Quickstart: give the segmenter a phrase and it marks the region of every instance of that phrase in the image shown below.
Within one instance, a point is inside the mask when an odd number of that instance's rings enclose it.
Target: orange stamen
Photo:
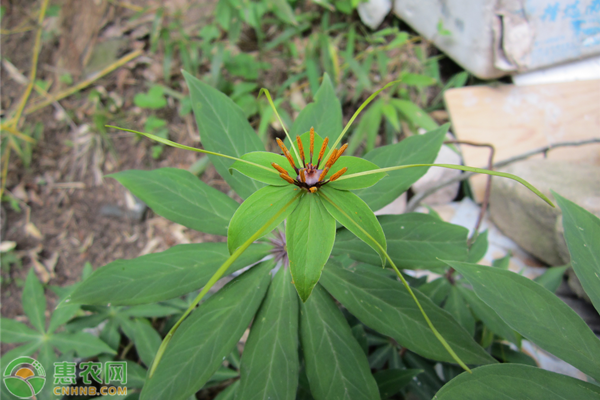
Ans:
[[[305,156],[305,155],[302,142],[299,136],[296,137],[298,145],[301,158],[303,166],[306,167]]]
[[[314,193],[318,190],[317,187],[311,187],[310,189],[309,187],[309,191],[312,193]]]
[[[328,167],[330,167],[335,163],[336,159],[337,149],[333,149],[332,153],[330,157],[325,166]]]
[[[289,151],[284,144],[279,138],[276,138],[277,143],[283,152],[285,156],[288,160],[291,165],[296,172],[298,171],[297,167],[296,167],[293,159]]]
[[[305,183],[306,182],[306,178],[304,169],[301,169],[300,172],[300,178],[301,182]]]
[[[310,132],[310,158],[309,162],[312,163],[313,159],[314,145],[314,127],[311,127]]]
[[[340,148],[336,154],[336,157],[334,163],[338,160],[340,156],[344,153],[348,146],[348,144],[346,143]]]
[[[319,155],[317,165],[317,170],[319,166],[327,146],[329,139],[330,138],[326,137],[323,142]]]
[[[281,173],[279,176],[283,179],[291,184],[293,184],[295,183],[293,179],[288,175]]]
[[[330,168],[326,166],[321,173],[319,177],[318,181],[321,182],[327,174]]]
[[[271,164],[275,169],[281,173],[282,173],[289,176],[289,174],[284,168],[273,162]]]
[[[349,168],[345,167],[344,168],[337,172],[330,178],[330,182],[332,182],[336,180],[345,173],[348,169]]]

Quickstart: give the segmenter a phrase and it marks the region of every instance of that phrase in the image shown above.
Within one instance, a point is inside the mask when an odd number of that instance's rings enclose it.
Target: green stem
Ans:
[[[173,335],[187,316],[195,309],[197,305],[216,282],[220,279],[233,263],[251,244],[262,236],[267,228],[292,204],[296,201],[297,197],[303,193],[299,193],[291,200],[264,225],[235,251],[219,268],[213,275],[182,316],[170,330],[163,340],[158,350],[150,369],[149,378],[152,377]]]
[[[258,98],[264,93],[271,107],[279,121],[285,133],[296,156],[298,164],[302,162],[299,154],[294,144],[294,142],[287,131],[283,122],[279,115],[277,110],[271,97],[270,93],[267,88],[262,88],[259,93]]]
[[[324,158],[324,160],[328,160],[332,153],[332,152],[338,145],[353,122],[367,105],[381,92],[393,85],[398,83],[402,80],[397,80],[389,83],[375,92],[365,100],[353,115],[340,134],[328,153]]]
[[[555,205],[542,193],[532,185],[523,179],[515,175],[507,173],[472,167],[450,164],[411,164],[409,165],[403,165],[399,166],[382,168],[351,174],[344,175],[337,179],[337,181],[373,174],[410,168],[419,167],[440,167],[465,171],[503,177],[514,180],[522,184],[550,205],[550,206],[555,207]]]
[[[110,125],[105,125],[106,127],[120,130],[122,131],[134,133],[142,135],[156,141],[172,147],[213,155],[238,161],[257,167],[261,168],[275,174],[280,174],[275,169],[271,168],[255,163],[239,158],[219,153],[197,148],[192,147],[180,144],[160,137],[152,134],[119,127]]]
[[[471,370],[466,365],[458,356],[433,325],[411,288],[387,252],[380,243],[375,240],[371,235],[358,224],[342,209],[330,199],[322,193],[319,195],[331,204],[347,218],[364,234],[371,240],[374,245],[378,247],[392,266],[398,276],[413,299],[419,309],[432,332],[452,357],[462,368],[471,373]]]

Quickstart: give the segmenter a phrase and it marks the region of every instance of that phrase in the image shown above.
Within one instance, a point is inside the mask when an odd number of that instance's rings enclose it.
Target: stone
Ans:
[[[558,207],[552,208],[520,183],[506,178],[494,177],[492,183],[492,189],[490,201],[490,214],[493,221],[504,234],[519,244],[522,248],[549,265],[555,266],[567,264],[570,259],[562,233],[561,211]],[[600,217],[600,166],[571,164],[563,161],[545,160],[525,160],[508,166],[501,171],[514,174],[529,182],[552,200],[551,189]]]
[[[412,191],[416,194],[424,192],[440,183],[460,175],[463,171],[437,167],[429,168],[426,174],[422,176],[419,180],[412,185]],[[439,189],[434,193],[422,200],[421,204],[433,205],[446,204],[451,202],[457,196],[460,186],[460,182],[456,182]],[[434,162],[436,164],[452,164],[461,165],[462,161],[461,156],[448,146],[443,144]]]
[[[366,2],[360,2],[357,7],[358,13],[360,18],[363,23],[373,30],[376,30],[383,21],[392,8],[392,4],[391,0],[370,0]]]

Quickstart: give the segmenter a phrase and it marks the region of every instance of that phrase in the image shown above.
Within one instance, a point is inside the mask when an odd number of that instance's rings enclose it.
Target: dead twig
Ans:
[[[546,154],[547,152],[556,148],[565,147],[573,147],[596,143],[600,143],[600,138],[592,138],[584,140],[560,142],[532,150],[524,153],[493,164],[493,168],[497,169],[513,163],[519,161],[523,160],[538,154]],[[423,200],[440,189],[453,183],[462,181],[467,179],[476,174],[471,172],[467,172],[445,181],[423,192],[413,196],[407,205],[406,212],[413,212]]]

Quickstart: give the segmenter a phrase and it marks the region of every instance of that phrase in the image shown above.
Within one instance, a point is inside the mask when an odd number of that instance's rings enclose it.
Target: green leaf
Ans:
[[[287,171],[290,177],[295,179],[297,175],[285,157],[278,154],[267,152],[252,152],[246,154],[241,157],[242,160],[246,160],[263,166],[268,168],[273,172],[270,172],[260,167],[239,161],[237,161],[231,166],[230,170],[236,170],[245,175],[251,178],[270,185],[279,186],[285,186],[291,184],[279,176],[279,172],[270,164],[276,163]]]
[[[401,78],[402,83],[409,85],[409,86],[424,87],[435,85],[437,81],[433,78],[425,75],[416,74],[407,72],[402,72],[400,80]]]
[[[499,342],[494,342],[492,346],[492,355],[496,358],[503,363],[514,363],[533,366],[533,367],[537,367],[537,363],[535,359],[528,355],[520,351],[512,350],[510,346]]]
[[[485,255],[487,251],[488,247],[488,231],[486,230],[478,234],[475,240],[469,249],[469,253],[467,261],[471,263],[476,263],[482,259]]]
[[[157,84],[149,89],[148,93],[139,93],[135,95],[134,100],[134,104],[139,107],[143,108],[154,109],[158,109],[166,107],[167,103],[166,99],[163,94],[163,88]]]
[[[430,282],[428,282],[418,287],[419,291],[431,299],[433,303],[439,306],[443,303],[448,296],[451,290],[452,286],[449,282],[445,277],[441,277]]]
[[[425,129],[429,131],[438,128],[438,125],[427,113],[414,103],[408,100],[398,99],[391,99],[390,101],[407,120],[413,124],[417,126]]]
[[[0,323],[2,328],[0,332],[1,343],[20,343],[27,342],[40,339],[42,336],[37,332],[28,327],[24,324],[15,320],[6,318],[1,318]]]
[[[377,165],[367,160],[361,158],[349,156],[341,156],[335,163],[329,172],[327,173],[326,178],[329,178],[343,168],[348,168],[347,174],[375,170],[380,168]],[[385,172],[356,177],[341,181],[336,181],[326,184],[331,187],[340,190],[354,190],[367,188],[374,185],[387,175]]]
[[[328,137],[331,139],[335,139],[342,129],[342,110],[340,102],[336,96],[334,88],[328,74],[324,74],[320,88],[315,95],[314,102],[306,106],[297,117],[290,131],[293,140],[296,136],[308,131],[313,127],[318,134],[323,138]]]
[[[358,400],[362,399],[369,400],[379,399],[379,392],[375,380],[371,374],[367,358],[360,346],[354,338],[348,324],[331,297],[321,286],[317,286],[311,298],[301,305],[301,327],[300,331],[307,376],[310,384],[311,393],[316,400],[328,400],[347,399]]]
[[[468,229],[441,221],[431,215],[416,213],[400,215],[385,215],[378,218],[388,243],[388,253],[398,268],[417,269],[428,269],[445,267],[445,263],[439,259],[466,260],[468,255],[467,244]],[[334,255],[347,254],[353,259],[375,265],[379,264],[379,256],[365,243],[358,239],[349,231],[341,230],[337,235],[336,241],[333,252]]]
[[[346,268],[329,261],[323,272],[321,282],[329,292],[365,325],[385,335],[393,338],[400,345],[431,359],[448,362],[454,362],[453,358],[434,335],[416,304],[402,283],[382,276],[371,270],[378,268],[362,265]],[[449,313],[436,306],[431,300],[417,290],[412,289],[423,308],[435,327],[461,359],[468,364],[482,364],[495,362],[452,317]]]
[[[22,306],[25,313],[29,319],[30,324],[41,333],[45,332],[45,319],[46,301],[42,285],[35,274],[34,269],[31,267],[26,279],[22,294]]]
[[[600,341],[582,319],[560,299],[538,284],[516,273],[506,270],[490,267],[452,261],[446,262],[465,277],[473,287],[477,296],[497,312],[502,319],[519,333],[542,348],[567,362],[596,379],[600,379]]]
[[[563,220],[564,234],[571,257],[571,266],[579,279],[584,290],[591,300],[596,309],[600,312],[600,218],[567,199],[554,192],[552,193],[563,213]]]
[[[231,219],[228,232],[228,249],[231,254],[253,235],[272,218],[280,212],[284,207],[288,206],[279,216],[264,232],[263,236],[268,234],[274,229],[286,218],[292,213],[297,206],[300,198],[301,190],[294,185],[289,185],[281,187],[275,186],[268,186],[259,190],[243,202]]]
[[[183,74],[189,88],[192,105],[204,148],[210,151],[237,157],[253,151],[264,151],[264,146],[246,119],[242,110],[229,97],[192,76],[184,70]],[[208,156],[219,173],[227,182],[242,198],[246,198],[264,185],[240,174],[231,175],[228,170],[234,161],[213,155]]]
[[[534,281],[541,285],[553,293],[555,293],[558,288],[563,280],[563,277],[566,271],[569,267],[569,265],[564,265],[566,266],[549,267],[543,274],[536,277]]]
[[[133,340],[135,344],[136,350],[139,357],[146,366],[150,366],[160,346],[162,339],[158,333],[146,319],[135,319],[135,328]]]
[[[435,160],[444,140],[449,125],[445,125],[425,134],[409,137],[396,144],[379,147],[365,155],[364,158],[383,168],[404,165],[423,163],[433,163]],[[428,171],[428,167],[422,167],[390,172],[375,185],[369,188],[355,192],[374,210],[378,210],[390,203],[403,193]]]
[[[53,333],[56,329],[65,324],[75,316],[80,309],[80,305],[72,304],[70,305],[64,305],[54,310],[51,317],[48,328],[48,333]]]
[[[228,223],[238,207],[238,203],[220,191],[209,186],[188,171],[174,168],[162,168],[149,171],[129,170],[109,175],[118,181],[143,201],[158,214],[172,221],[198,231],[220,235],[226,235]]]
[[[381,398],[386,399],[394,395],[411,382],[413,378],[422,372],[422,370],[416,369],[387,369],[373,374],[378,386]]]
[[[321,200],[316,194],[308,193],[302,197],[295,211],[288,217],[286,225],[286,238],[290,269],[296,289],[303,302],[307,301],[314,287],[319,280],[321,272],[331,253],[336,233],[336,225],[335,220],[326,209]]]
[[[480,319],[491,331],[518,346],[520,346],[520,336],[505,322],[498,315],[495,311],[484,302],[471,290],[466,288],[459,284],[458,284],[453,287],[458,289],[465,300],[469,305],[478,319]]]
[[[236,394],[240,384],[239,380],[235,381],[235,382],[228,386],[215,397],[214,400],[233,400],[236,398]]]
[[[324,186],[319,192],[324,199],[323,203],[328,212],[340,223],[360,239],[372,248],[378,253],[381,260],[381,264],[385,267],[386,261],[385,252],[387,248],[386,238],[379,222],[369,207],[357,196],[350,192],[337,190]]]
[[[91,357],[102,353],[115,354],[117,353],[104,342],[98,338],[86,332],[78,332],[76,333],[61,333],[55,334],[50,337],[50,343],[59,349],[63,353],[70,351],[75,351],[77,355],[83,358]]]
[[[291,275],[288,268],[282,266],[272,282],[266,297],[255,319],[244,349],[241,367],[241,383],[236,396],[239,400],[270,399],[295,399],[298,382],[299,361],[298,356],[298,298],[294,287],[291,283]]]
[[[534,367],[516,364],[499,364],[484,366],[474,369],[472,374],[463,373],[445,385],[435,396],[435,400],[473,400],[496,399],[514,400],[533,399],[554,400],[577,399],[600,399],[600,387],[568,376],[559,374]]]
[[[155,302],[177,297],[198,289],[205,285],[210,278],[229,257],[226,243],[201,243],[177,245],[164,252],[146,255],[130,260],[118,260],[98,269],[87,279],[79,284],[70,297],[70,302],[84,304],[111,305],[130,305]],[[253,263],[264,257],[271,247],[267,245],[254,244],[228,269],[230,273]]]
[[[448,311],[471,336],[474,336],[475,330],[475,320],[469,308],[465,302],[456,286],[452,286],[447,300],[443,308]]]
[[[146,400],[156,399],[183,400],[195,393],[207,382],[236,344],[254,316],[266,292],[270,282],[270,270],[273,266],[272,262],[266,262],[252,268],[233,280],[197,308],[181,325],[174,335],[152,377],[147,380],[142,392],[141,399]]]

